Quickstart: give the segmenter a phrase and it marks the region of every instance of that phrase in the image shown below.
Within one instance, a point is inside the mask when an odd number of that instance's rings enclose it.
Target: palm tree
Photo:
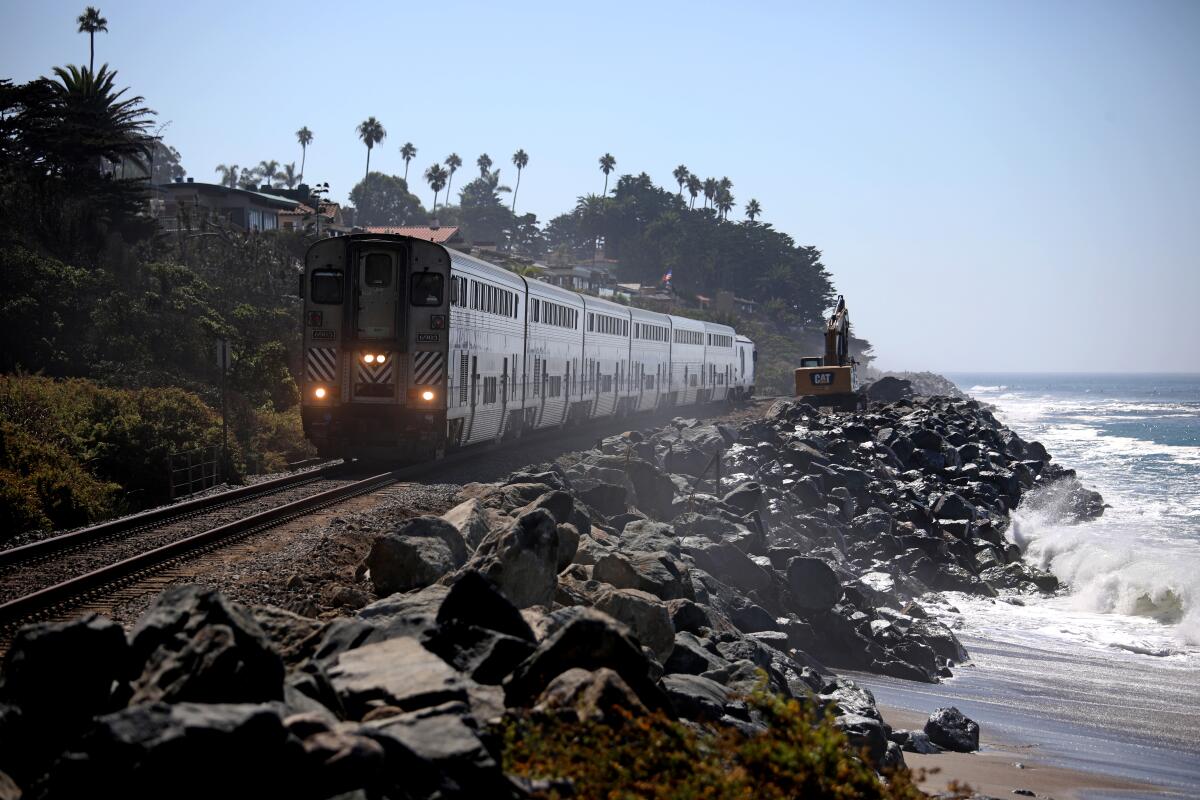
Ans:
[[[610,174],[616,166],[616,159],[610,153],[605,153],[599,160],[600,170],[605,174],[604,189],[602,193],[602,197],[607,197],[607,185]]]
[[[703,192],[705,196],[705,207],[708,207],[710,203],[715,197],[718,187],[718,181],[714,178],[706,178],[703,183]]]
[[[275,174],[288,189],[293,189],[300,180],[301,174],[296,172],[294,161],[285,165],[281,171]]]
[[[102,17],[98,8],[87,6],[84,13],[77,18],[78,32],[89,34],[89,71],[94,71],[94,36],[96,32],[108,32],[106,19]]]
[[[456,153],[452,153],[443,161],[448,168],[448,177],[446,189],[447,191],[447,203],[449,203],[450,186],[452,182],[453,176],[457,169],[462,166],[462,160]]]
[[[491,166],[493,165],[493,161],[488,154],[484,153],[479,156],[476,163],[480,170],[481,177],[487,178]]]
[[[745,212],[750,221],[754,222],[758,216],[760,216],[762,212],[761,204],[755,199],[751,199],[747,204],[745,208]]]
[[[382,123],[373,116],[371,116],[357,126],[356,131],[361,141],[366,145],[367,151],[366,168],[364,176],[364,182],[369,174],[369,164],[371,152],[375,144],[382,142],[387,135]]]
[[[515,214],[515,205],[520,182],[521,174],[523,170],[528,164],[528,156],[523,149],[519,149],[512,157],[512,163],[517,167],[518,173],[518,177],[513,194],[512,210]]]
[[[305,169],[306,159],[306,148],[313,140],[313,133],[305,126],[295,133],[302,148],[302,162],[300,172],[300,177],[302,180]]]
[[[279,162],[276,160],[264,160],[256,167],[256,171],[261,178],[269,186],[273,185],[275,179],[279,173]]]
[[[686,188],[688,189],[690,197],[690,207],[693,208],[697,197],[703,188],[703,183],[699,177],[690,173],[686,180]]]
[[[689,178],[690,172],[686,166],[681,164],[673,170],[673,175],[679,186],[679,195],[681,198],[683,189]]]
[[[726,219],[729,211],[734,207],[734,198],[730,190],[732,184],[725,185],[727,179],[723,179],[718,185],[714,205],[718,209],[721,219]]]
[[[448,176],[448,172],[439,164],[435,163],[425,171],[424,176],[426,180],[435,193],[433,205],[433,214],[436,214],[437,198],[439,191],[446,186]]]
[[[221,174],[221,184],[232,188],[236,188],[239,175],[239,166],[235,164],[228,165],[222,164],[216,167],[215,171]]]
[[[143,106],[144,98],[140,96],[124,97],[128,89],[115,90],[114,84],[117,73],[104,64],[96,72],[72,65],[66,68],[56,67],[52,70],[59,81],[48,83],[48,89],[69,126],[80,134],[71,138],[70,146],[61,152],[63,169],[93,171],[103,160],[116,163],[127,160],[140,166],[144,172],[148,170],[147,160],[155,141],[147,132],[153,113]]]
[[[417,149],[411,142],[407,142],[400,148],[400,152],[405,163],[404,179],[407,184],[407,178],[409,166],[409,162],[417,155]]]

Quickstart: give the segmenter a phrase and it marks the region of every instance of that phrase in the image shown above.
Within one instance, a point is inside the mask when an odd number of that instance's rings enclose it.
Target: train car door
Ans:
[[[360,253],[359,264],[357,313],[357,333],[360,340],[396,339],[400,287],[404,284],[397,276],[396,252],[380,251]]]

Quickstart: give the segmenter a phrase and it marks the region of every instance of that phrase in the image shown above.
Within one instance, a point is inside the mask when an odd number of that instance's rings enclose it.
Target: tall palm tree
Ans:
[[[300,171],[300,177],[302,180],[305,169],[306,159],[306,148],[313,140],[313,133],[305,126],[296,132],[297,139],[302,148],[302,161]]]
[[[369,174],[369,164],[371,152],[374,146],[383,141],[387,134],[381,122],[371,115],[356,127],[356,131],[361,141],[366,145],[367,151],[366,167],[364,175],[364,182]]]
[[[732,183],[726,178],[718,182],[714,205],[718,210],[721,219],[727,219],[728,213],[734,207],[734,198],[731,192]]]
[[[274,181],[279,174],[279,162],[276,160],[264,160],[256,167],[256,171],[263,181],[269,186],[273,185]]]
[[[690,207],[693,208],[697,197],[703,188],[703,183],[699,177],[693,174],[689,174],[686,183],[686,188],[688,189],[690,197]]]
[[[433,214],[436,214],[438,192],[447,185],[448,172],[439,164],[435,163],[425,171],[424,176],[430,187],[435,193],[433,205]]]
[[[746,205],[745,210],[746,215],[752,223],[755,221],[757,217],[761,215],[762,211],[761,206],[757,200],[752,198]]]
[[[446,188],[447,192],[446,198],[446,202],[449,203],[450,186],[452,183],[453,176],[457,169],[462,166],[462,160],[456,153],[452,153],[445,159],[444,163],[448,168],[448,176]]]
[[[96,32],[108,32],[106,19],[102,17],[98,8],[87,6],[84,13],[77,18],[78,32],[89,34],[89,71],[94,71],[94,37]]]
[[[235,164],[228,165],[223,164],[216,166],[215,171],[221,174],[221,184],[232,188],[236,188],[239,175],[239,166]]]
[[[300,182],[301,174],[296,172],[294,161],[285,165],[282,170],[275,174],[288,189],[292,189]]]
[[[405,167],[404,179],[407,184],[407,178],[410,161],[414,159],[417,154],[417,149],[411,142],[407,142],[399,149],[406,166]]]
[[[711,202],[715,197],[718,187],[718,181],[714,178],[706,178],[703,183],[703,191],[705,198],[705,207],[707,208]]]
[[[607,197],[607,185],[610,174],[616,166],[616,159],[610,153],[605,153],[599,160],[600,170],[605,174],[603,197]]]
[[[476,163],[480,170],[481,177],[486,178],[493,163],[493,161],[487,153],[484,153],[479,156]]]
[[[682,192],[685,185],[688,181],[690,174],[689,170],[685,165],[681,164],[675,168],[672,173],[679,186],[679,197],[682,197]]]
[[[519,149],[512,157],[512,163],[517,167],[518,173],[518,177],[513,194],[512,210],[515,214],[515,205],[521,177],[523,169],[527,166],[529,158],[523,149]]]

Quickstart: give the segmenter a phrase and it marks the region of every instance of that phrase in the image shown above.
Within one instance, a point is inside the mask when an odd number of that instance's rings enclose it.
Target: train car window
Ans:
[[[421,272],[411,275],[411,304],[415,306],[442,306],[443,299],[444,279],[441,274],[430,272]]]
[[[385,253],[369,253],[365,258],[364,280],[368,286],[384,288],[390,285],[392,278],[392,261],[391,256]]]
[[[313,272],[311,276],[311,302],[322,304],[341,304],[343,300],[343,273],[338,270],[319,270]]]

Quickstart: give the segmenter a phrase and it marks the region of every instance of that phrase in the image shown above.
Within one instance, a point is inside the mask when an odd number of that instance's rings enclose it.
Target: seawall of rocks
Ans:
[[[739,729],[752,736],[761,727],[743,698],[764,681],[772,691],[833,708],[838,724],[879,768],[903,764],[903,751],[977,746],[979,728],[952,709],[934,716],[924,732],[891,731],[869,692],[835,674],[840,667],[933,683],[970,658],[951,630],[926,616],[920,602],[929,592],[1055,591],[1054,576],[1029,567],[1006,537],[1007,515],[1031,489],[1049,485],[1080,518],[1102,513],[1103,504],[1035,442],[1025,442],[972,400],[931,398],[873,406],[865,412],[826,415],[796,402],[777,402],[764,417],[734,428],[681,419],[662,429],[613,436],[582,452],[511,475],[505,482],[464,486],[462,503],[442,517],[415,517],[377,539],[363,567],[379,599],[351,616],[324,623],[272,608],[245,608],[204,587],[180,586],[164,592],[131,632],[98,616],[26,628],[9,650],[0,691],[0,797],[72,797],[113,785],[126,797],[230,795],[310,797],[523,797],[536,788],[502,773],[492,723],[513,712],[603,715],[614,705]]]

